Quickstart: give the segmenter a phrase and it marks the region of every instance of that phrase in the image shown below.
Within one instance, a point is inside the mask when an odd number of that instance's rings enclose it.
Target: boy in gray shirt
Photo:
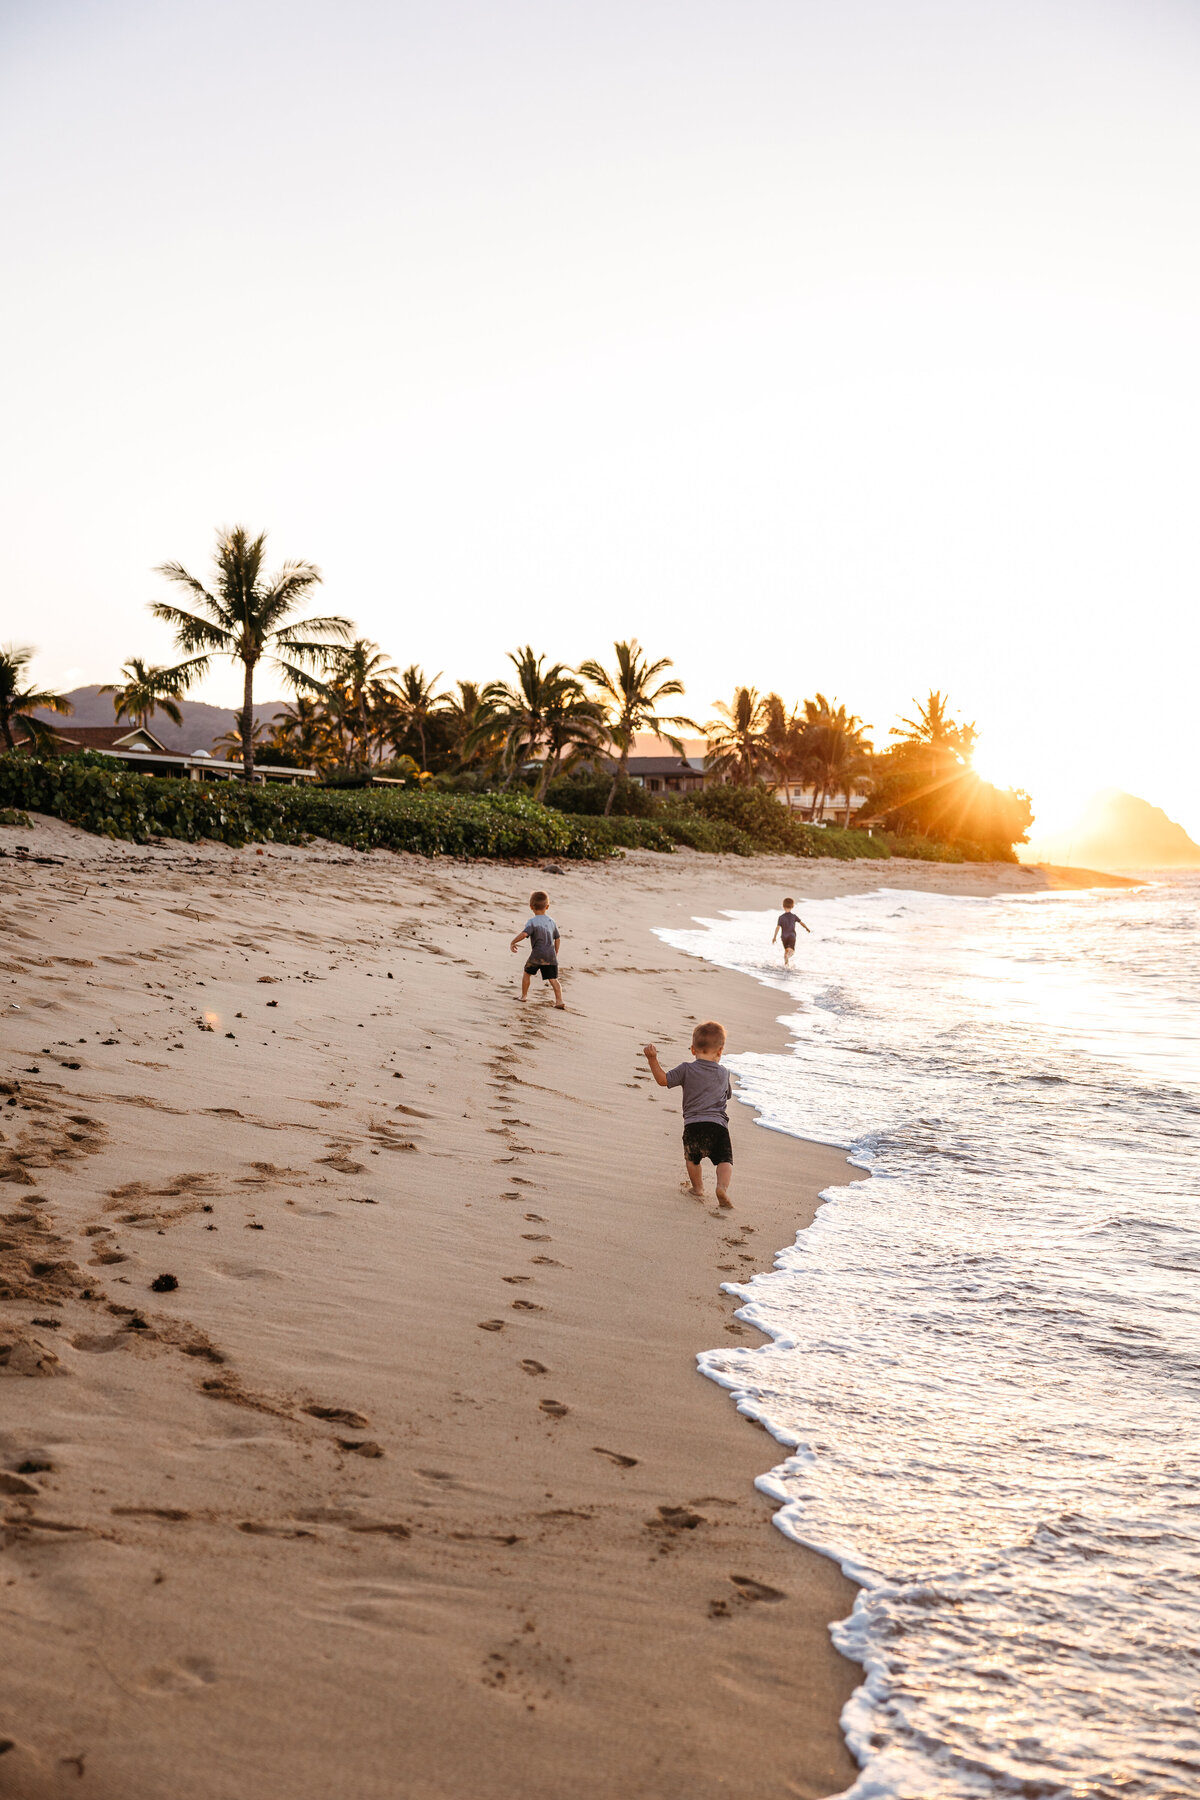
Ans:
[[[727,1039],[723,1026],[714,1020],[696,1025],[691,1045],[694,1060],[663,1071],[655,1045],[647,1044],[643,1050],[656,1083],[662,1087],[683,1089],[683,1141],[685,1164],[691,1193],[703,1198],[703,1162],[707,1157],[716,1167],[716,1196],[720,1207],[731,1209],[732,1149],[728,1126],[727,1104],[732,1092],[729,1073],[720,1060]]]
[[[529,956],[523,971],[520,1000],[526,1000],[534,974],[540,974],[543,982],[549,982],[554,995],[556,1008],[564,1009],[557,959],[560,936],[557,926],[548,913],[548,896],[543,890],[535,890],[530,896],[531,915],[522,931],[511,941],[510,950],[514,953],[525,939],[529,939]]]

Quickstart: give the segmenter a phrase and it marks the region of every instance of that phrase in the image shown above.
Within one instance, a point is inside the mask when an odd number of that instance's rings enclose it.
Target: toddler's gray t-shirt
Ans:
[[[793,911],[786,911],[779,916],[777,923],[777,928],[783,937],[795,939],[799,922],[798,916]]]
[[[667,1071],[667,1088],[680,1087],[683,1091],[682,1113],[685,1124],[707,1122],[728,1126],[727,1102],[732,1092],[729,1072],[721,1063],[697,1059],[674,1067]]]
[[[552,964],[558,960],[554,942],[558,930],[555,922],[546,914],[530,916],[524,929],[529,938],[529,956],[527,960],[536,964]]]

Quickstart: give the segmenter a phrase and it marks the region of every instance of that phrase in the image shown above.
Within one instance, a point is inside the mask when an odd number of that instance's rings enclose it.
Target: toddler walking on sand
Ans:
[[[548,896],[543,890],[535,890],[530,896],[531,915],[522,931],[511,941],[510,950],[514,953],[525,939],[529,940],[529,956],[523,970],[520,1000],[526,1000],[534,973],[540,974],[543,982],[549,982],[558,1009],[564,1009],[557,959],[560,936],[557,926],[548,913]]]
[[[781,935],[784,954],[784,967],[789,966],[796,947],[796,929],[798,925],[810,934],[809,929],[793,910],[795,903],[793,898],[785,897],[783,903],[785,911],[779,916],[772,940],[772,946]]]
[[[694,1060],[663,1071],[655,1044],[646,1044],[643,1051],[655,1081],[660,1087],[682,1087],[683,1135],[685,1166],[691,1193],[703,1198],[703,1162],[707,1157],[716,1167],[716,1197],[721,1208],[732,1208],[730,1193],[733,1157],[728,1124],[727,1104],[732,1092],[729,1073],[720,1060],[727,1039],[723,1026],[714,1020],[696,1025],[690,1042]]]

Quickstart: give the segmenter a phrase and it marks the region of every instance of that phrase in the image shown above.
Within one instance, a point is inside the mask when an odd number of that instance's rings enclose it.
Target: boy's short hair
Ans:
[[[529,903],[532,909],[537,910],[543,910],[548,907],[548,894],[541,890],[534,890],[529,897]]]
[[[711,1020],[697,1024],[694,1028],[692,1036],[692,1049],[708,1051],[723,1049],[726,1041],[725,1027],[716,1021]]]
[[[785,897],[783,904],[786,909],[791,909],[795,903],[793,898]]]

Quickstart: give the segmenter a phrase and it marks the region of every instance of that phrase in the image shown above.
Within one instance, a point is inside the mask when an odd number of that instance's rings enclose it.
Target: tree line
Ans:
[[[1026,795],[981,783],[971,767],[976,727],[953,719],[947,697],[937,690],[890,734],[895,741],[877,753],[862,719],[820,693],[790,708],[779,695],[740,685],[703,723],[674,709],[685,693],[668,657],[650,660],[636,640],[614,643],[612,663],[589,658],[574,669],[523,646],[510,654],[508,676],[481,684],[463,679],[445,689],[415,663],[402,670],[340,615],[296,616],[323,578],[314,564],[294,560],[267,574],[264,537],[238,527],[219,533],[209,586],[174,561],[157,571],[186,593],[190,608],[164,600],[151,602],[151,614],[172,628],[182,660],[168,667],[130,658],[111,692],[116,716],[146,726],[158,711],[180,724],[180,702],[220,655],[241,667],[243,698],[235,729],[215,746],[241,762],[248,780],[259,760],[313,768],[329,780],[381,774],[405,782],[475,790],[531,785],[535,799],[544,801],[553,783],[581,769],[608,783],[602,811],[621,810],[631,752],[639,732],[659,736],[682,756],[684,731],[707,739],[706,772],[737,787],[770,786],[791,809],[797,790],[806,793],[808,816],[820,819],[830,801],[842,801],[848,826],[855,796],[867,795],[861,818],[920,835],[1013,843],[1023,838],[1033,815]],[[34,689],[28,678],[29,650],[0,652],[0,733],[11,750],[16,722],[35,740],[44,734],[34,710],[71,711],[65,697]],[[263,663],[273,667],[295,696],[270,722],[254,719],[254,682]]]

